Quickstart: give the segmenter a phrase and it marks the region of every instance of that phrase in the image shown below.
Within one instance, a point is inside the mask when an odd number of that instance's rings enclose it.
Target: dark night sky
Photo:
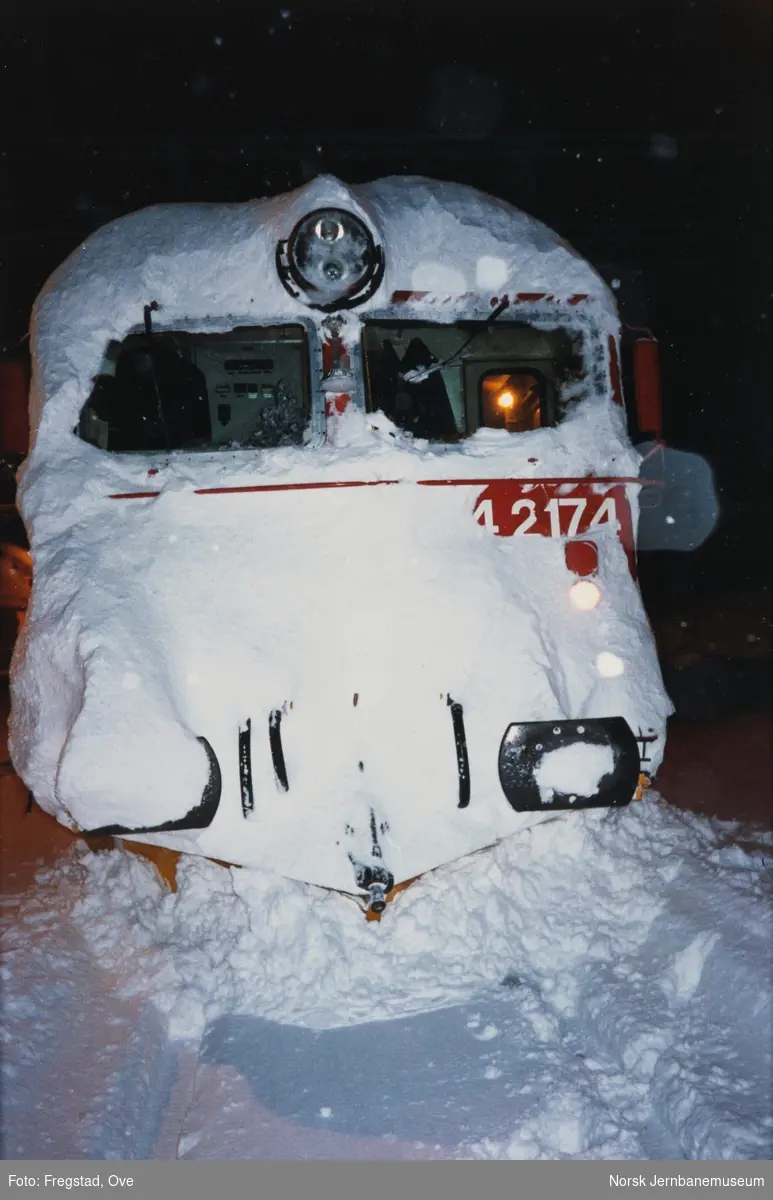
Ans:
[[[470,183],[510,200],[553,226],[611,277],[620,277],[629,320],[647,319],[662,339],[667,439],[709,456],[720,479],[725,517],[706,560],[760,579],[770,553],[771,393],[769,350],[771,319],[770,8],[767,0],[609,0],[444,4],[383,0],[192,3],[40,3],[4,6],[0,199],[3,221],[0,345],[23,335],[34,295],[55,265],[97,225],[147,203],[174,200],[237,200],[286,189],[325,169],[354,182],[387,173],[422,173]]]

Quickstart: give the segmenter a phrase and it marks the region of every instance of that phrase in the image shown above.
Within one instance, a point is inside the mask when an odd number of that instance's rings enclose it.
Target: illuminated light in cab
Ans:
[[[481,424],[488,427],[503,428],[510,432],[526,432],[540,427],[542,423],[542,389],[537,377],[530,372],[515,372],[509,373],[489,372],[480,380]]]
[[[596,667],[599,675],[605,678],[615,678],[624,674],[625,670],[625,665],[622,659],[612,652],[604,651],[598,654],[596,658]]]
[[[601,592],[599,587],[591,581],[586,579],[580,579],[569,588],[569,597],[573,605],[580,611],[590,611],[599,605],[601,598]]]

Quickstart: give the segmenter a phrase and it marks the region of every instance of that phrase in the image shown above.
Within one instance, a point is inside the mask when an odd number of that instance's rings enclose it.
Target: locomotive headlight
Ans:
[[[573,605],[581,611],[590,611],[598,605],[601,599],[601,590],[594,582],[584,579],[580,579],[569,588],[569,596]]]
[[[327,311],[351,307],[369,297],[379,284],[383,275],[384,263],[381,247],[375,244],[372,234],[361,219],[344,210],[330,208],[313,211],[299,221],[286,241],[280,241],[277,248],[277,269],[283,285],[295,297],[302,293],[309,306]]]

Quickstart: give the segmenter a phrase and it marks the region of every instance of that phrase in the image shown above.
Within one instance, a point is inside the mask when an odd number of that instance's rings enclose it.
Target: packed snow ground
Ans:
[[[396,899],[380,924],[366,922],[353,900],[271,875],[191,859],[180,865],[178,893],[167,893],[150,863],[126,853],[74,852],[43,875],[6,922],[4,1090],[5,1157],[184,1158],[613,1158],[755,1159],[773,1156],[771,976],[773,834],[748,850],[736,843],[738,828],[678,812],[652,792],[626,810],[572,813],[425,877]]]

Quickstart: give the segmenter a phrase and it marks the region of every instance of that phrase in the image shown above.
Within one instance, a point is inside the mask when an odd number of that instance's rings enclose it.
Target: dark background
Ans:
[[[2,84],[0,346],[17,355],[34,296],[55,266],[99,224],[151,202],[191,200],[236,201],[284,190],[327,170],[353,183],[389,173],[419,173],[471,184],[511,201],[555,228],[619,287],[624,318],[652,326],[662,343],[666,439],[677,447],[700,451],[712,462],[720,487],[723,520],[708,544],[692,555],[651,555],[642,577],[655,598],[697,590],[766,589],[770,572],[772,404],[769,352],[771,319],[771,26],[768,0],[612,0],[404,3],[397,0],[171,3],[10,2],[0,16],[4,43]]]

